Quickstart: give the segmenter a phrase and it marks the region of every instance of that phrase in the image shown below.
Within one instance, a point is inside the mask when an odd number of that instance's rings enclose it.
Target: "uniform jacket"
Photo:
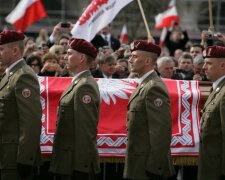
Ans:
[[[198,176],[199,180],[219,180],[221,175],[225,175],[225,78],[218,84],[217,88],[212,91],[208,98],[202,111],[203,112],[201,120],[200,146],[199,165]]]
[[[100,95],[97,83],[96,82],[89,71],[86,71],[78,76],[70,85],[64,92],[61,97],[59,105],[57,122],[57,126],[54,140],[52,160],[50,171],[59,174],[70,175],[74,170],[87,173],[91,172],[94,173],[100,173],[99,159],[96,142],[97,128],[99,116],[100,102]]]
[[[28,165],[34,165],[40,162],[41,158],[40,145],[41,123],[42,109],[41,109],[39,84],[36,76],[33,70],[28,66],[24,60],[23,60],[17,64],[13,68],[12,70],[3,77],[0,83],[0,169],[17,169],[17,163]]]
[[[131,179],[148,179],[145,171],[162,176],[169,176],[173,174],[173,167],[171,162],[170,151],[170,146],[172,130],[172,122],[170,110],[170,102],[167,90],[164,84],[154,71],[139,85],[131,96],[129,102],[128,106],[127,121],[127,129],[128,137],[127,150],[125,162],[124,177]]]

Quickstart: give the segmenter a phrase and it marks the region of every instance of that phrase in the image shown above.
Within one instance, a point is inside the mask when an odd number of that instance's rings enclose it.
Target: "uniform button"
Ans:
[[[64,110],[60,111],[63,113],[64,113]]]
[[[89,166],[87,165],[83,166],[86,168]]]

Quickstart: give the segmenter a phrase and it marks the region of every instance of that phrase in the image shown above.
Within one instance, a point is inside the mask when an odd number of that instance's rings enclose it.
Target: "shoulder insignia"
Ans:
[[[91,96],[89,95],[84,95],[82,98],[82,102],[86,104],[89,104],[92,100]]]
[[[30,89],[25,88],[24,90],[23,88],[22,95],[24,98],[27,98],[31,96],[31,92]]]
[[[156,98],[154,101],[154,105],[157,107],[161,107],[163,104],[163,102],[161,98]]]

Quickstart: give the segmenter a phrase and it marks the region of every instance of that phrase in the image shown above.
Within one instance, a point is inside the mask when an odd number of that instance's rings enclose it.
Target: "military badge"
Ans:
[[[22,94],[24,98],[27,98],[31,96],[31,91],[29,89],[25,88],[24,90],[23,88]]]
[[[82,98],[83,103],[88,104],[92,101],[91,96],[87,95],[84,95]]]
[[[163,104],[163,103],[162,99],[158,98],[157,97],[154,101],[154,105],[157,107],[161,107]]]

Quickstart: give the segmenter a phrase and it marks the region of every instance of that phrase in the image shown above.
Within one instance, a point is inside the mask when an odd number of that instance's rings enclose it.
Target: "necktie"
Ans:
[[[109,42],[108,44],[108,38],[106,34],[105,36],[105,40],[108,46]]]

